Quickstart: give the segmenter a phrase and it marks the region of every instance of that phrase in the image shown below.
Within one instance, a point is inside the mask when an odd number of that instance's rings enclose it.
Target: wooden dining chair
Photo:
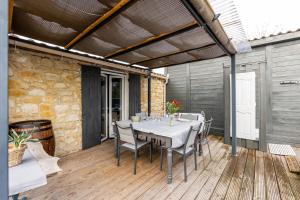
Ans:
[[[207,144],[209,152],[210,158],[211,159],[212,159],[211,152],[209,144],[209,141],[207,137],[208,137],[210,131],[211,125],[213,121],[213,119],[211,116],[210,120],[205,121],[204,124],[203,130],[200,133],[199,131],[198,137],[198,141],[197,139],[198,146],[199,156],[201,155],[202,151],[202,145],[203,145]]]
[[[117,143],[117,165],[120,166],[120,149],[121,147],[133,152],[134,154],[134,164],[133,173],[135,176],[136,172],[136,168],[138,153],[139,150],[147,145],[151,146],[150,147],[150,162],[152,162],[152,142],[150,141],[145,141],[138,139],[136,134],[130,122],[118,121],[116,123],[117,131],[116,129]]]
[[[187,157],[191,155],[192,153],[194,156],[195,171],[196,169],[197,171],[197,161],[196,150],[197,152],[196,143],[196,138],[200,130],[203,123],[200,123],[200,124],[194,127],[192,125],[190,128],[184,144],[184,145],[178,148],[172,148],[173,152],[174,152],[182,156],[183,157],[184,167],[184,180],[186,183],[187,179],[187,170],[186,161]],[[160,165],[160,170],[162,170],[163,160],[163,149],[161,146]]]

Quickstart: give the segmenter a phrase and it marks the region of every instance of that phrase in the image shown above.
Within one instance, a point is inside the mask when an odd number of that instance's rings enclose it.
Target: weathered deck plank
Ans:
[[[238,158],[238,162],[236,168],[229,186],[228,190],[226,194],[226,200],[234,200],[239,198],[239,194],[242,183],[245,167],[247,158],[248,150],[246,149],[242,149]]]
[[[270,200],[283,199],[300,199],[300,175],[290,172],[284,156],[273,156],[269,154],[257,151],[239,148],[239,156],[234,158],[230,157],[230,146],[222,144],[222,138],[213,136],[210,139],[213,159],[210,161],[206,146],[204,150],[205,165],[203,165],[202,157],[198,157],[198,171],[194,170],[193,156],[190,156],[187,161],[188,167],[188,181],[184,183],[182,159],[177,156],[174,160],[173,175],[173,182],[170,186],[166,182],[166,170],[159,171],[159,152],[154,153],[154,157],[153,163],[149,163],[149,155],[147,149],[141,153],[138,162],[137,175],[132,175],[132,169],[133,165],[132,154],[127,151],[122,152],[121,163],[120,167],[116,166],[116,160],[114,156],[114,145],[112,141],[108,141],[96,147],[67,156],[62,158],[60,162],[63,172],[59,173],[48,178],[48,184],[44,186],[21,195],[21,197],[25,195],[30,199],[37,200],[50,200],[73,199],[77,200],[122,199],[166,199],[173,200],[182,199],[186,200],[195,199],[249,199],[262,200],[266,199]]]
[[[265,182],[264,165],[264,161],[263,152],[257,151],[256,150],[256,155],[255,170],[254,187],[254,194],[253,199],[256,200],[264,200],[266,199]]]
[[[281,199],[286,199],[293,200],[295,199],[291,188],[289,180],[284,167],[281,161],[280,156],[273,155],[272,157],[273,157],[274,166],[277,178]]]
[[[287,173],[292,190],[295,197],[295,199],[300,199],[300,175],[294,174],[296,173],[291,173],[288,168],[285,158],[282,155],[281,157],[282,163]]]
[[[264,165],[266,184],[266,188],[267,199],[272,200],[277,200],[281,199],[277,182],[277,180],[274,167],[273,164],[272,156],[270,154],[266,153],[264,153]]]
[[[254,186],[253,188],[254,183],[255,167],[255,150],[252,149],[248,151],[248,154],[246,163],[245,170],[242,182],[241,191],[240,189],[239,199],[244,200],[252,200],[253,196],[253,192]]]

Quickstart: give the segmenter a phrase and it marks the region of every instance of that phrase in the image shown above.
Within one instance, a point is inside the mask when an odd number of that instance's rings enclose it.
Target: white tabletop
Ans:
[[[163,118],[159,121],[160,120],[145,120],[140,122],[134,123],[132,123],[134,129],[142,132],[154,134],[160,136],[167,137],[172,139],[172,147],[174,148],[179,147],[183,145],[186,139],[189,130],[192,125],[194,128],[202,122],[203,122],[203,119],[198,121],[174,121],[172,126],[169,122],[170,118]]]
[[[41,186],[47,184],[47,181],[45,173],[42,170],[37,161],[27,149],[24,154],[23,162],[19,165],[11,168],[9,168],[9,196],[13,195],[27,191]]]

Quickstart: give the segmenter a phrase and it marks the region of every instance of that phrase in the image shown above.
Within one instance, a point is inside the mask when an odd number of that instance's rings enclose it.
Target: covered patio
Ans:
[[[8,160],[7,139],[8,125],[13,120],[9,114],[9,105],[8,82],[9,76],[24,74],[28,77],[33,77],[31,71],[47,68],[44,61],[53,60],[54,70],[33,82],[40,82],[41,88],[32,93],[45,93],[42,101],[49,101],[40,103],[37,108],[32,102],[19,111],[16,107],[11,113],[22,113],[26,115],[26,111],[36,113],[48,106],[44,116],[54,117],[54,128],[61,126],[63,119],[73,121],[67,125],[82,138],[75,141],[70,130],[65,136],[62,132],[55,133],[57,138],[70,140],[59,143],[61,158],[59,164],[63,171],[47,178],[48,184],[21,194],[31,199],[249,199],[300,199],[300,176],[290,173],[284,157],[274,156],[264,152],[236,147],[236,73],[235,54],[244,51],[247,47],[240,22],[230,15],[233,10],[225,9],[223,14],[230,16],[221,23],[219,19],[220,15],[214,11],[209,2],[205,0],[160,0],[80,1],[67,2],[61,1],[46,1],[42,3],[32,0],[28,1],[18,0],[4,0],[1,4],[1,27],[6,27],[0,31],[1,64],[0,83],[1,90],[0,127],[4,134],[0,138],[0,173],[0,199],[8,199]],[[166,82],[167,77],[153,73],[153,69],[216,58],[228,55],[231,59],[231,94],[230,98],[232,118],[230,126],[232,132],[231,145],[223,144],[223,138],[218,136],[209,136],[213,158],[209,159],[208,150],[204,147],[203,154],[197,161],[198,170],[195,172],[192,157],[187,160],[188,181],[184,182],[181,158],[175,156],[173,165],[171,159],[171,146],[168,147],[168,161],[163,171],[159,171],[159,152],[154,153],[153,163],[147,162],[146,152],[141,152],[137,166],[138,174],[132,175],[132,159],[129,153],[121,151],[121,167],[116,165],[114,144],[111,138],[114,133],[107,133],[102,141],[103,127],[112,132],[112,122],[128,119],[141,111],[151,114],[156,106],[155,111],[165,115],[165,97],[160,106],[154,104],[154,89],[159,89]],[[119,96],[123,95],[125,100],[114,98],[112,93],[105,101],[116,102],[118,120],[113,120],[112,107],[103,111],[103,104],[100,76],[105,77],[106,91],[112,91],[113,79],[117,77],[122,88]],[[24,73],[17,62],[12,62],[13,68],[21,71],[9,72],[8,49],[29,53],[38,58],[38,65],[29,59],[33,67],[29,66],[29,72]],[[16,89],[9,94],[18,100],[26,97],[26,90],[32,89],[16,83]],[[55,99],[58,95],[72,88],[71,97]],[[65,59],[72,68],[67,70],[60,65]],[[64,145],[72,145],[72,140],[77,146],[65,152]],[[60,72],[68,84],[58,82]],[[68,119],[64,114],[71,108],[72,115]],[[60,104],[74,101],[76,105],[71,104],[64,107]],[[11,59],[17,61],[19,53],[14,53]],[[215,4],[215,10],[222,11],[222,6]],[[104,111],[106,119],[104,126],[101,120]],[[47,88],[41,83],[49,78]],[[47,90],[52,87],[56,88],[48,95]],[[159,79],[161,83],[154,84],[155,79]],[[51,102],[57,109],[51,110]],[[20,61],[28,64],[26,58]],[[146,88],[145,95],[140,91]],[[22,116],[15,115],[15,120]],[[163,89],[160,94],[165,95]]]

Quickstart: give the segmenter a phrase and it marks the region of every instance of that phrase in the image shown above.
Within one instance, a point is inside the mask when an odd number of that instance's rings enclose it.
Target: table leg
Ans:
[[[168,173],[167,177],[168,181],[168,184],[171,184],[172,182],[172,164],[173,166],[172,159],[173,155],[172,154],[172,148],[169,147],[167,150],[167,157],[168,169]]]

